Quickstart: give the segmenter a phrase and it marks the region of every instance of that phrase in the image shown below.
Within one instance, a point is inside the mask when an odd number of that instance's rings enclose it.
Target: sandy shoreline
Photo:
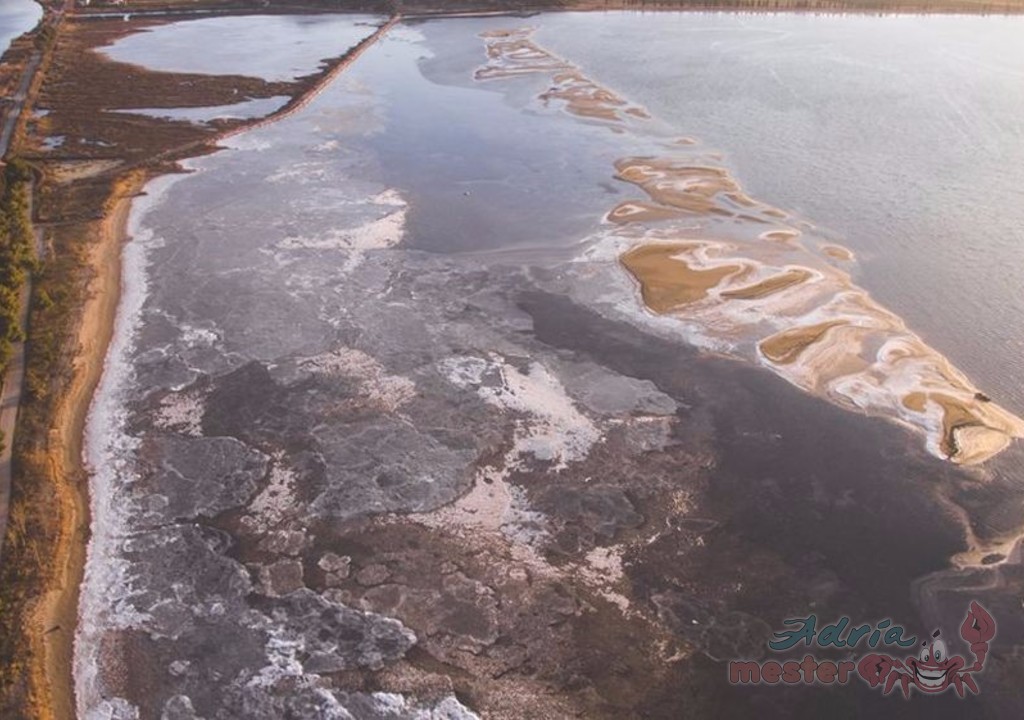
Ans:
[[[78,328],[73,380],[61,400],[49,438],[48,460],[60,505],[60,520],[55,557],[62,559],[50,587],[30,612],[30,623],[39,633],[33,636],[34,656],[44,660],[31,668],[32,686],[44,690],[43,718],[71,719],[76,717],[73,662],[79,600],[90,538],[90,523],[88,475],[83,458],[85,429],[94,394],[102,377],[122,295],[122,248],[129,239],[128,226],[134,199],[158,173],[139,169],[119,179],[115,192],[96,230],[88,262],[93,274]],[[302,107],[399,21],[395,15],[353,49],[307,92],[289,102],[282,110],[196,144],[196,150],[289,115]],[[177,147],[172,154],[179,155],[187,148]]]
[[[59,407],[50,437],[49,460],[61,503],[61,522],[55,555],[63,559],[49,591],[41,597],[32,613],[34,627],[43,631],[35,637],[37,657],[44,657],[44,667],[33,667],[33,673],[43,673],[33,685],[47,689],[50,718],[74,718],[75,710],[72,671],[72,661],[80,584],[83,576],[89,530],[89,515],[87,477],[82,462],[84,429],[93,394],[102,374],[108,346],[112,336],[121,290],[121,249],[127,238],[127,225],[133,198],[148,179],[141,172],[125,179],[101,224],[90,252],[90,266],[94,272],[78,331],[78,351],[72,382]]]

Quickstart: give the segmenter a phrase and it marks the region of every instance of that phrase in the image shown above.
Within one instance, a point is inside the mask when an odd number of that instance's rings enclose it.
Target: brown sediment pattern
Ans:
[[[831,321],[814,325],[798,327],[778,333],[762,341],[760,345],[761,352],[771,361],[778,364],[788,364],[796,361],[800,355],[808,346],[821,341],[824,334],[841,323],[837,321]],[[923,411],[924,403],[917,411]]]
[[[565,102],[565,109],[572,114],[582,117],[590,117],[612,121],[621,119],[620,113],[643,119],[650,117],[644,109],[634,106],[630,106],[627,102],[608,90],[597,85],[576,71],[572,70],[556,75],[554,79],[554,86],[540,97],[545,100],[561,100]]]
[[[640,189],[647,198],[626,200],[610,210],[605,219],[613,226],[606,239],[622,251],[618,260],[637,284],[643,304],[650,312],[678,320],[683,332],[730,354],[763,364],[793,384],[847,408],[889,418],[924,433],[931,453],[961,464],[982,463],[1024,435],[1024,421],[986,397],[941,354],[908,329],[902,319],[877,303],[833,262],[852,263],[855,255],[845,247],[818,239],[813,250],[801,242],[806,233],[787,223],[790,214],[749,197],[736,179],[690,139],[677,139],[659,142],[656,155],[623,157],[615,163],[615,177]],[[484,33],[489,61],[475,73],[479,81],[535,73],[551,75],[552,86],[538,97],[542,101],[560,100],[567,112],[643,138],[654,136],[633,117],[648,118],[647,114],[585,76],[579,69],[538,46],[530,38],[530,29]]]
[[[475,71],[475,79],[482,80],[497,78],[505,78],[521,74],[550,73],[560,73],[575,69],[570,64],[537,46],[530,38],[532,30],[498,30],[485,32],[480,35],[485,41],[489,62]]]
[[[800,236],[800,232],[793,230],[772,230],[761,234],[760,239],[772,242],[789,244]]]
[[[856,258],[853,252],[847,248],[836,244],[824,244],[819,247],[828,257],[846,262],[851,262]]]
[[[619,204],[605,217],[611,222],[621,224],[633,222],[646,222],[672,219],[682,217],[685,213],[653,203],[638,201],[630,201]]]
[[[579,117],[618,122],[622,122],[629,118],[648,119],[649,115],[645,109],[632,104],[586,77],[573,65],[536,45],[530,37],[532,30],[528,29],[487,31],[480,36],[485,40],[489,62],[476,71],[475,78],[481,80],[504,78],[520,75],[543,73],[552,74],[552,86],[539,97],[545,102],[553,100],[562,101],[567,112]]]
[[[755,300],[776,293],[781,292],[791,287],[812,279],[812,273],[806,269],[798,268],[791,268],[771,276],[752,285],[722,292],[720,297],[728,299]]]
[[[616,162],[617,178],[638,186],[648,194],[654,203],[697,214],[713,213],[718,214],[731,214],[728,209],[722,207],[719,195],[733,199],[739,195],[739,187],[722,168],[693,166],[685,163],[678,163],[666,158],[627,158]]]
[[[725,277],[740,272],[742,268],[736,265],[722,265],[701,270],[691,267],[682,256],[688,247],[679,245],[643,244],[635,247],[622,255],[620,259],[623,264],[635,277],[644,278],[641,291],[645,304],[657,313],[665,313],[705,298],[710,290],[718,286]]]

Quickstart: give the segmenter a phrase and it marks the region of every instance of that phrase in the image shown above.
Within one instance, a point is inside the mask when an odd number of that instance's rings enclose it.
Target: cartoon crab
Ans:
[[[899,681],[905,697],[909,698],[912,687],[924,693],[934,694],[944,692],[952,685],[962,699],[968,690],[978,695],[979,689],[973,674],[982,671],[989,648],[989,641],[995,636],[996,626],[993,617],[977,601],[972,601],[960,631],[961,636],[970,646],[970,651],[975,659],[973,665],[967,667],[967,660],[962,656],[949,656],[944,641],[939,638],[940,631],[936,629],[931,639],[925,642],[918,657],[910,657],[902,660],[879,654],[870,654],[861,659],[858,665],[858,673],[873,688],[884,683],[883,695],[889,694]]]

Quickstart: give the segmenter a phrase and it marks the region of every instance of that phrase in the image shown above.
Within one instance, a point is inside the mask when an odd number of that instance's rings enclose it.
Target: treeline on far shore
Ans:
[[[854,11],[877,12],[963,12],[1000,13],[1024,11],[1024,0],[132,0],[127,7],[118,0],[93,0],[90,6],[78,8],[81,14],[119,12],[129,9],[142,12],[243,11],[301,12],[306,10],[419,14],[487,11],[529,12],[558,9],[707,10],[765,10],[794,10],[832,12]]]
[[[22,160],[14,159],[3,166],[0,176],[0,374],[5,372],[11,356],[13,343],[23,340],[23,334],[20,325],[20,290],[35,262],[32,244],[33,236],[29,214],[30,208],[31,169]]]

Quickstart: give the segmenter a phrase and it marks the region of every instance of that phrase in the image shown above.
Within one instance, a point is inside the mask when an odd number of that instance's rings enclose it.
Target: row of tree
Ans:
[[[24,163],[16,159],[4,166],[0,181],[0,374],[4,373],[10,359],[13,343],[23,339],[20,323],[20,291],[33,262],[32,239],[29,198],[31,183],[31,169]]]

